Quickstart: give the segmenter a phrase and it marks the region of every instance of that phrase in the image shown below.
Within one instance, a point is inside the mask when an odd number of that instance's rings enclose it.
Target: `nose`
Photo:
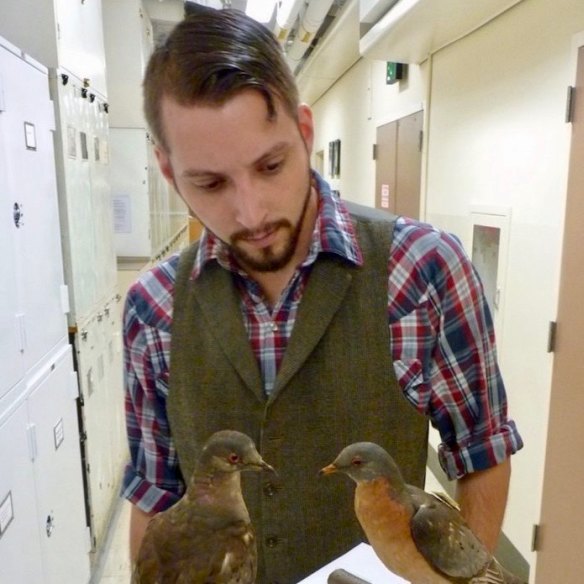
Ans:
[[[236,219],[244,228],[252,230],[262,225],[266,218],[267,212],[265,207],[262,189],[252,177],[246,176],[240,176],[236,182],[234,193],[236,213]]]

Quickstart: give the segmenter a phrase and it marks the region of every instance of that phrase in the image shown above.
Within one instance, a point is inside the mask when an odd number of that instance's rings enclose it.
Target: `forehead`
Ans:
[[[168,97],[162,98],[161,111],[166,145],[169,153],[175,160],[188,157],[190,161],[196,160],[212,166],[233,157],[243,159],[259,155],[272,144],[286,140],[293,140],[298,134],[296,121],[290,116],[279,101],[275,101],[275,116],[270,116],[265,99],[259,92],[250,90],[238,94],[221,104],[207,104],[183,105]]]

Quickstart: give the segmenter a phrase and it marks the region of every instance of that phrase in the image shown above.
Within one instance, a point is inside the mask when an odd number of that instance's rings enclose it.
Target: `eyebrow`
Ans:
[[[289,149],[290,145],[287,141],[282,141],[277,143],[265,153],[251,163],[251,166],[255,166],[260,165],[271,158],[280,154]],[[187,169],[180,174],[184,178],[197,178],[222,175],[222,173],[209,170]]]

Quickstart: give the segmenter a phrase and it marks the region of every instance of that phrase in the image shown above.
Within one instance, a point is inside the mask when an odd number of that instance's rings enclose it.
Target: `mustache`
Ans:
[[[292,228],[291,222],[286,219],[282,219],[264,224],[257,228],[253,229],[243,229],[232,234],[231,239],[232,243],[236,243],[238,241],[244,241],[255,238],[259,235],[275,231],[280,228]]]

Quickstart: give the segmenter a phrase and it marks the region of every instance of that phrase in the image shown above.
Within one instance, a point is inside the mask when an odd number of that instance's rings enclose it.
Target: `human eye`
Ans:
[[[279,158],[266,161],[261,167],[260,171],[266,174],[276,174],[281,170],[284,165],[284,157],[279,157]]]
[[[224,186],[225,182],[222,178],[213,178],[194,182],[193,185],[197,190],[204,192],[209,192],[209,193],[218,191]]]

